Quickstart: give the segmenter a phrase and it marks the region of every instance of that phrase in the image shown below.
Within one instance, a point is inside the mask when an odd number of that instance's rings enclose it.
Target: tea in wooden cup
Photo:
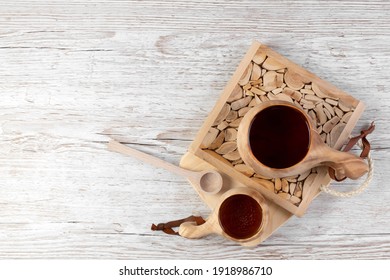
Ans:
[[[219,209],[218,214],[219,222],[221,227],[226,234],[235,239],[241,240],[249,238],[253,236],[260,230],[263,218],[262,215],[262,209],[259,203],[255,199],[248,195],[244,194],[235,194],[225,199],[222,203]]]
[[[324,143],[315,129],[314,129],[310,119],[304,111],[293,104],[285,101],[267,101],[253,108],[245,115],[240,124],[238,131],[237,143],[239,152],[241,157],[246,164],[253,168],[255,172],[266,177],[275,178],[297,175],[319,165],[325,165],[335,169],[337,177],[347,177],[355,180],[365,174],[368,170],[368,165],[360,158],[352,154],[338,151],[329,147]]]
[[[213,233],[221,235],[228,239],[238,242],[245,246],[252,246],[256,245],[262,241],[262,236],[263,230],[268,222],[268,207],[264,198],[258,191],[250,188],[233,188],[222,195],[216,207],[213,212],[204,224],[200,225],[196,225],[191,222],[184,223],[180,226],[179,233],[182,236],[188,238],[199,238]]]

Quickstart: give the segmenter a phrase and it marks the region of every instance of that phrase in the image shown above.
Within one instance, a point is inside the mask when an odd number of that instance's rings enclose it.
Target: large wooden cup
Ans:
[[[355,180],[365,174],[368,170],[368,166],[364,160],[350,153],[338,151],[327,146],[322,140],[313,126],[312,122],[306,113],[301,109],[289,102],[283,101],[268,101],[254,107],[246,113],[239,126],[237,141],[238,149],[241,157],[246,164],[253,168],[255,172],[266,177],[273,178],[287,177],[300,174],[316,166],[325,165],[335,169],[337,178],[347,177]],[[294,109],[301,113],[306,120],[309,129],[308,138],[309,144],[306,155],[298,162],[290,166],[282,168],[276,168],[267,166],[254,156],[250,142],[249,136],[253,120],[260,112],[272,106],[286,106]],[[291,135],[292,138],[298,135]]]

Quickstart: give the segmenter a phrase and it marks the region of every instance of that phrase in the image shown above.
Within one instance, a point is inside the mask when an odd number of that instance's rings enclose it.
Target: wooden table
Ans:
[[[390,159],[390,112],[389,83],[390,3],[386,1],[223,1],[192,2],[182,1],[16,1],[5,0],[0,2],[0,138],[1,142],[0,233],[0,258],[152,259],[230,258],[239,259],[390,259]],[[191,240],[150,231],[150,225],[194,214],[207,217],[209,210],[186,180],[132,159],[106,151],[106,144],[111,137],[177,165],[254,38],[364,102],[367,107],[355,131],[376,120],[377,129],[369,138],[372,143],[375,166],[374,178],[367,191],[358,197],[343,199],[321,194],[312,204],[304,217],[291,219],[272,236],[256,248],[248,249],[214,235],[200,240]],[[333,186],[346,191],[357,186],[357,182],[346,181]]]

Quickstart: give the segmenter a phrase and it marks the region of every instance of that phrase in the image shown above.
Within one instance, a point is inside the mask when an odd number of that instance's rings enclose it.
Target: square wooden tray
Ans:
[[[326,167],[317,167],[297,176],[285,178],[265,178],[257,174],[241,160],[236,143],[237,129],[242,118],[250,108],[267,100],[285,100],[293,103],[302,108],[308,113],[325,143],[334,148],[340,149],[346,141],[356,124],[364,109],[364,104],[346,93],[294,63],[266,46],[254,41],[222,93],[214,108],[207,118],[189,149],[189,152],[244,185],[256,188],[269,200],[297,216],[302,216],[311,202],[320,192],[320,185],[329,185],[330,181]]]

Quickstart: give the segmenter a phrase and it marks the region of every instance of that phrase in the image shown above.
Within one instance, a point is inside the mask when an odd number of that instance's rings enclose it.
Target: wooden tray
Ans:
[[[292,62],[271,49],[255,41],[250,48],[222,93],[214,108],[204,123],[189,149],[188,154],[184,156],[181,162],[182,166],[191,169],[208,164],[231,178],[225,188],[230,188],[239,184],[256,188],[262,193],[272,206],[274,212],[281,211],[278,215],[283,216],[269,228],[265,235],[269,234],[286,221],[289,217],[282,209],[298,216],[302,216],[311,202],[320,192],[320,185],[329,185],[330,181],[326,167],[318,167],[297,176],[286,178],[264,178],[257,174],[248,166],[244,164],[237,151],[236,138],[237,130],[240,120],[250,108],[267,100],[284,100],[289,101],[303,108],[311,118],[325,143],[334,148],[339,149],[343,146],[356,124],[364,109],[364,104],[351,96]],[[212,208],[215,197],[207,197],[197,190],[202,200]],[[195,163],[199,165],[192,166]]]

